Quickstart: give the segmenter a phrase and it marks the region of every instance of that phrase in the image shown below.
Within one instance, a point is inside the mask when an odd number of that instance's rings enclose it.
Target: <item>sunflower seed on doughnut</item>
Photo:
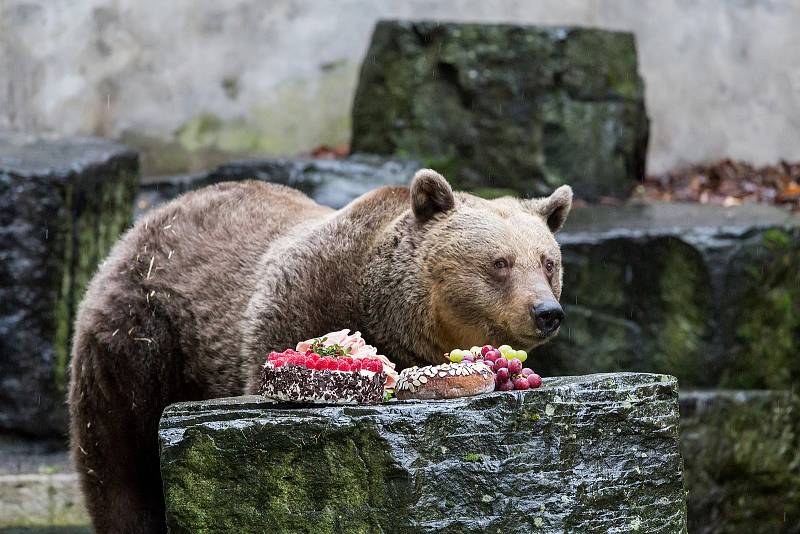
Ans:
[[[412,399],[435,400],[477,395],[490,392],[494,390],[495,381],[494,374],[487,366],[480,362],[462,362],[420,367],[412,367],[402,371],[395,386],[395,395],[398,400]]]

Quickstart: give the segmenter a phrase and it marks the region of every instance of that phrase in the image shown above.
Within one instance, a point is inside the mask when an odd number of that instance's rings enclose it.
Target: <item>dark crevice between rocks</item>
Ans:
[[[463,87],[460,81],[458,68],[453,64],[441,61],[436,62],[436,70],[439,77],[451,86],[456,92],[460,99],[462,107],[466,110],[471,110],[473,106],[473,95]]]

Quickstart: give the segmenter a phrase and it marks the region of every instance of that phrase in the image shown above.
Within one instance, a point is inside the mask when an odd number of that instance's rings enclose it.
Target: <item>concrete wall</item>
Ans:
[[[658,172],[678,165],[728,156],[758,163],[772,163],[782,158],[800,160],[800,48],[796,36],[800,23],[800,3],[796,0],[507,0],[409,0],[405,1],[329,0],[4,0],[0,1],[0,129],[92,134],[119,138],[146,151],[145,172],[165,173],[202,167],[241,153],[292,154],[323,144],[340,144],[349,139],[349,109],[360,63],[376,19],[389,17],[509,22],[556,25],[575,24],[634,31],[639,42],[641,69],[647,84],[647,101],[652,121],[648,172]]]

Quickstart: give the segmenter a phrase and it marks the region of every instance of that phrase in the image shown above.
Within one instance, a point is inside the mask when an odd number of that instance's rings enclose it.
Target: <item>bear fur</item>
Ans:
[[[504,343],[531,348],[555,334],[538,331],[530,311],[540,302],[558,300],[561,290],[560,251],[553,234],[562,226],[571,207],[572,191],[564,185],[547,198],[528,200],[504,198],[489,201],[452,190],[443,177],[429,169],[416,174],[410,188],[390,187],[369,192],[338,211],[319,205],[299,192],[283,186],[254,181],[219,184],[187,194],[149,213],[119,240],[90,283],[78,313],[71,362],[70,404],[72,453],[96,533],[160,532],[166,529],[159,467],[157,425],[163,408],[173,402],[257,393],[261,365],[270,351],[293,347],[298,341],[343,328],[361,331],[366,340],[397,363],[399,367],[440,362],[443,353],[454,347]]]

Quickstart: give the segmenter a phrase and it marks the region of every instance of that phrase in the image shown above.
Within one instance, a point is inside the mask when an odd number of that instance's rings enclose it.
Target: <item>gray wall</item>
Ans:
[[[349,139],[349,109],[360,63],[376,19],[390,17],[556,24],[579,24],[636,32],[652,125],[648,172],[658,172],[683,164],[728,156],[761,163],[800,158],[800,3],[796,0],[505,0],[413,0],[403,1],[343,0],[170,0],[0,0],[0,129],[92,134],[118,138],[145,150],[146,172],[165,173],[212,164],[236,153],[292,154],[326,143],[336,145]]]

